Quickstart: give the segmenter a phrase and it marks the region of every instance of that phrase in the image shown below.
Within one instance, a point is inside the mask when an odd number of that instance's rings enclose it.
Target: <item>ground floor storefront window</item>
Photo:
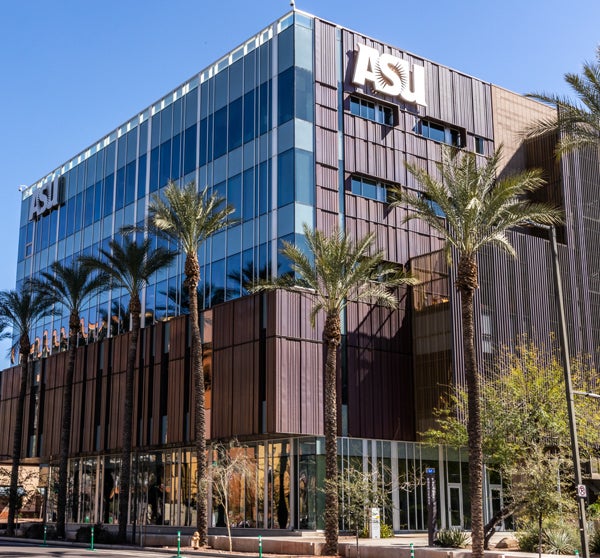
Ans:
[[[381,520],[397,531],[427,530],[427,501],[425,471],[434,469],[439,528],[469,528],[468,471],[466,452],[408,442],[340,438],[338,442],[339,469],[341,476],[356,468],[368,474],[387,493],[381,504]],[[245,475],[232,478],[228,488],[229,520],[234,528],[323,530],[325,464],[324,439],[315,437],[301,437],[243,443],[243,451],[251,465]],[[132,455],[132,475],[129,522],[138,526],[159,526],[192,527],[196,526],[197,468],[195,452],[191,446],[158,451],[134,451]],[[103,455],[74,458],[69,461],[68,522],[80,524],[93,523],[118,524],[120,455]],[[490,516],[502,501],[502,482],[496,475],[486,473],[487,485],[486,516]],[[51,471],[46,514],[48,522],[55,519],[58,466],[50,464]],[[226,525],[223,506],[219,505],[209,485],[209,521],[212,528]],[[214,463],[223,457],[218,453],[229,450],[209,445],[208,461]],[[346,529],[342,513],[340,528]]]

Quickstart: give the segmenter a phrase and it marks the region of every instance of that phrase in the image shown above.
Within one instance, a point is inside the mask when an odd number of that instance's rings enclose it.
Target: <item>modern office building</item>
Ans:
[[[17,285],[57,262],[100,252],[124,225],[144,225],[149,199],[171,180],[207,185],[234,205],[239,223],[212,237],[200,250],[207,387],[208,440],[239,438],[256,458],[256,479],[232,487],[239,524],[270,528],[322,528],[324,459],[322,377],[323,350],[319,327],[309,326],[310,301],[298,293],[247,294],[249,279],[283,273],[288,267],[278,252],[282,239],[303,246],[303,222],[330,233],[338,226],[355,238],[375,230],[378,248],[423,280],[420,286],[400,292],[400,309],[393,311],[351,301],[345,314],[339,373],[339,451],[342,468],[359,463],[381,472],[391,485],[391,500],[383,519],[397,530],[425,529],[424,487],[413,479],[427,466],[437,468],[440,525],[468,527],[468,473],[464,453],[419,445],[419,433],[431,425],[432,411],[449,384],[462,382],[459,306],[439,238],[419,220],[404,223],[405,209],[390,209],[385,197],[389,185],[420,189],[404,165],[408,161],[433,172],[445,143],[486,156],[503,143],[505,172],[534,166],[546,169],[549,181],[540,196],[563,206],[567,220],[559,235],[572,353],[588,354],[598,364],[600,285],[597,245],[600,240],[599,165],[595,153],[580,153],[554,161],[554,137],[523,143],[517,132],[553,110],[534,101],[306,13],[293,10],[23,191]],[[143,292],[143,324],[135,389],[132,521],[177,526],[194,525],[195,468],[189,338],[182,281],[181,257],[165,272],[158,274]],[[84,312],[82,337],[76,363],[71,448],[69,522],[116,522],[121,413],[128,336],[127,297],[114,289],[99,295]],[[489,249],[480,256],[481,283],[476,302],[477,348],[483,368],[491,365],[500,346],[512,346],[521,334],[545,344],[557,327],[549,246],[543,231],[513,231],[516,261]],[[57,463],[68,315],[49,317],[37,327],[32,354],[34,373],[27,400],[22,458],[47,470]],[[17,366],[0,373],[0,421],[7,435],[0,440],[0,454],[9,455],[20,370]],[[486,474],[487,516],[502,499],[501,479]],[[215,510],[213,526],[222,519]]]

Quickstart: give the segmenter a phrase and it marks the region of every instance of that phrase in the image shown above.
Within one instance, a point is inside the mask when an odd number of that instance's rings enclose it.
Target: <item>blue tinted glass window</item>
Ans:
[[[151,148],[157,147],[160,143],[160,112],[152,116],[151,123]]]
[[[217,111],[214,116],[214,152],[213,156],[215,159],[223,155],[227,149],[227,107],[224,107]]]
[[[237,98],[241,96],[243,92],[243,60],[241,59],[233,63],[229,68],[229,99],[230,101]]]
[[[124,204],[125,176],[125,168],[121,168],[117,170],[116,181],[116,187],[115,206],[115,210],[121,209]]]
[[[445,134],[444,127],[440,125],[429,122],[429,138],[441,142],[445,142]]]
[[[127,133],[127,154],[126,159],[128,163],[132,161],[136,158],[137,154],[137,128]]]
[[[182,114],[182,107],[183,99],[179,97],[173,104],[173,124],[172,135],[174,136],[180,133],[182,128],[181,126]]]
[[[313,120],[314,101],[312,72],[301,68],[295,68],[295,85],[294,89],[296,98],[295,101],[295,113],[297,118],[312,122]]]
[[[159,149],[158,147],[151,150],[150,167],[150,182],[149,187],[151,193],[158,190],[159,166]]]
[[[83,193],[81,192],[77,194],[76,199],[75,216],[75,232],[81,229],[82,224],[83,208]]]
[[[126,161],[126,142],[127,136],[123,135],[118,139],[117,144],[117,166],[120,167],[124,166]]]
[[[181,170],[181,144],[182,138],[181,134],[177,134],[179,135],[174,136],[172,143],[171,168],[170,178],[174,179],[178,179],[181,175],[180,168]]]
[[[96,178],[96,155],[92,155],[88,160],[86,166],[87,170],[86,177],[86,187],[91,185],[95,182]]]
[[[279,155],[278,162],[277,185],[278,193],[277,202],[279,208],[294,201],[294,150],[292,149]]]
[[[475,145],[475,153],[483,155],[484,153],[484,139],[476,136],[474,139]]]
[[[281,72],[292,66],[294,62],[294,27],[289,27],[278,35],[278,72]]]
[[[259,48],[259,78],[261,84],[267,80],[268,80],[271,74],[270,61],[270,53],[271,39],[269,41],[263,44]]]
[[[294,68],[290,68],[279,75],[278,84],[278,124],[280,125],[294,117]]]
[[[255,118],[254,90],[250,90],[244,97],[244,105],[243,109],[244,113],[243,117],[244,121],[243,128],[243,142],[245,143],[252,140],[254,138],[255,134],[254,128]]]
[[[197,120],[198,104],[198,90],[197,88],[190,91],[185,97],[185,110],[184,125],[187,129],[192,125],[196,124]]]
[[[224,301],[225,277],[225,260],[222,259],[217,261],[213,261],[211,265],[210,304],[216,304]]]
[[[242,215],[244,221],[251,220],[254,216],[254,169],[252,168],[244,172],[243,177],[243,192]]]
[[[92,224],[93,220],[94,198],[94,187],[90,186],[85,190],[84,215],[84,226],[88,226]]]
[[[140,199],[144,197],[146,189],[146,174],[147,176],[146,167],[146,163],[147,155],[142,155],[139,160],[138,175],[138,187],[137,192],[138,190],[137,198]]]
[[[228,150],[230,151],[242,145],[242,106],[243,101],[241,97],[229,104],[228,136]]]
[[[105,176],[114,172],[115,166],[115,142],[110,143],[105,149]]]
[[[94,221],[97,222],[102,216],[102,208],[103,210],[102,201],[102,181],[98,181],[94,187],[94,195],[95,199],[94,204]]]
[[[313,153],[298,149],[295,152],[295,177],[296,201],[310,205],[314,203],[314,176]]]
[[[256,83],[256,70],[255,65],[256,55],[256,51],[252,51],[246,55],[243,59],[244,63],[244,92],[247,92],[255,88]]]
[[[350,101],[350,110],[352,114],[360,116],[361,112],[360,107],[360,101],[356,98],[351,96]]]
[[[239,174],[229,179],[227,189],[227,203],[233,206],[235,212],[232,214],[232,218],[237,219],[241,218],[242,206],[242,185],[241,174]]]
[[[377,199],[377,187],[376,183],[368,180],[363,180],[362,189],[362,196],[372,199]]]
[[[171,142],[170,140],[163,143],[160,147],[160,153],[159,176],[159,189],[166,185],[168,181],[171,177],[170,171],[171,159]]]
[[[140,125],[139,147],[139,151],[140,155],[147,153],[148,130],[148,119]]]
[[[160,140],[162,144],[169,139],[172,135],[172,105],[169,105],[160,112],[161,118],[161,125]]]
[[[184,159],[184,170],[183,174],[186,175],[196,169],[196,151],[197,135],[196,133],[197,129],[195,124],[189,128],[185,132]]]
[[[218,73],[215,77],[214,102],[214,106],[215,110],[216,110],[226,105],[228,101],[228,70],[226,69]]]
[[[109,174],[104,181],[104,216],[111,214],[113,210],[114,188],[114,174]]]
[[[135,161],[128,164],[126,168],[125,177],[125,205],[132,203],[135,199],[135,181],[136,165]]]
[[[208,120],[209,119],[205,118],[200,121],[200,147],[199,166],[204,166],[207,162],[208,133]]]
[[[226,296],[227,300],[238,298],[240,296],[242,279],[241,266],[241,253],[237,253],[227,258],[227,285]]]
[[[259,93],[259,133],[262,134],[266,132],[270,129],[270,92],[271,82],[269,81],[264,83],[260,86]]]
[[[200,119],[207,117],[209,112],[209,91],[212,91],[214,82],[211,78],[210,80],[201,84],[200,97]]]
[[[261,215],[270,210],[270,203],[269,186],[270,182],[269,177],[269,169],[268,162],[265,161],[259,165],[258,170],[258,213]]]
[[[58,239],[60,240],[64,239],[66,235],[67,213],[67,203],[59,209],[59,217]],[[19,239],[23,245],[22,247],[20,243],[19,254],[20,259],[24,253],[22,249],[26,240],[23,236],[25,229],[26,228],[22,227],[21,232]]]

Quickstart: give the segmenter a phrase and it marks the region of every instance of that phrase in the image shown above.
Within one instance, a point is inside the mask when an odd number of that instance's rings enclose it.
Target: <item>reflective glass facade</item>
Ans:
[[[149,199],[173,180],[182,184],[190,181],[216,192],[234,207],[237,224],[209,239],[201,250],[201,296],[205,307],[245,295],[248,282],[259,275],[266,276],[285,270],[285,263],[277,260],[281,240],[301,242],[302,223],[314,224],[314,152],[313,21],[302,14],[291,14],[276,22],[23,193],[17,276],[17,285],[47,269],[55,260],[66,264],[81,255],[96,255],[119,235],[120,227],[145,224]],[[144,291],[145,324],[186,311],[182,306],[182,256],[167,270],[156,275]],[[115,290],[97,296],[82,313],[85,330],[95,337],[126,330],[129,320],[123,320],[128,302],[126,294]],[[35,331],[36,351],[44,355],[58,348],[67,328],[68,316],[49,317]],[[59,185],[61,205],[36,219],[29,219],[31,199],[39,187],[54,182]]]

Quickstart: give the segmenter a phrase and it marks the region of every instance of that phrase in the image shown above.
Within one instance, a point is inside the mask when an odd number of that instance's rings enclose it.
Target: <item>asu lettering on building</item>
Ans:
[[[354,85],[365,86],[368,81],[376,92],[393,97],[398,97],[406,102],[426,106],[424,76],[424,67],[414,63],[411,71],[409,62],[387,53],[380,54],[376,49],[359,43],[352,82]]]
[[[29,213],[29,220],[36,220],[43,215],[58,207],[61,202],[61,188],[64,181],[64,177],[58,177],[53,180],[43,185],[39,188],[34,190],[30,198]]]

